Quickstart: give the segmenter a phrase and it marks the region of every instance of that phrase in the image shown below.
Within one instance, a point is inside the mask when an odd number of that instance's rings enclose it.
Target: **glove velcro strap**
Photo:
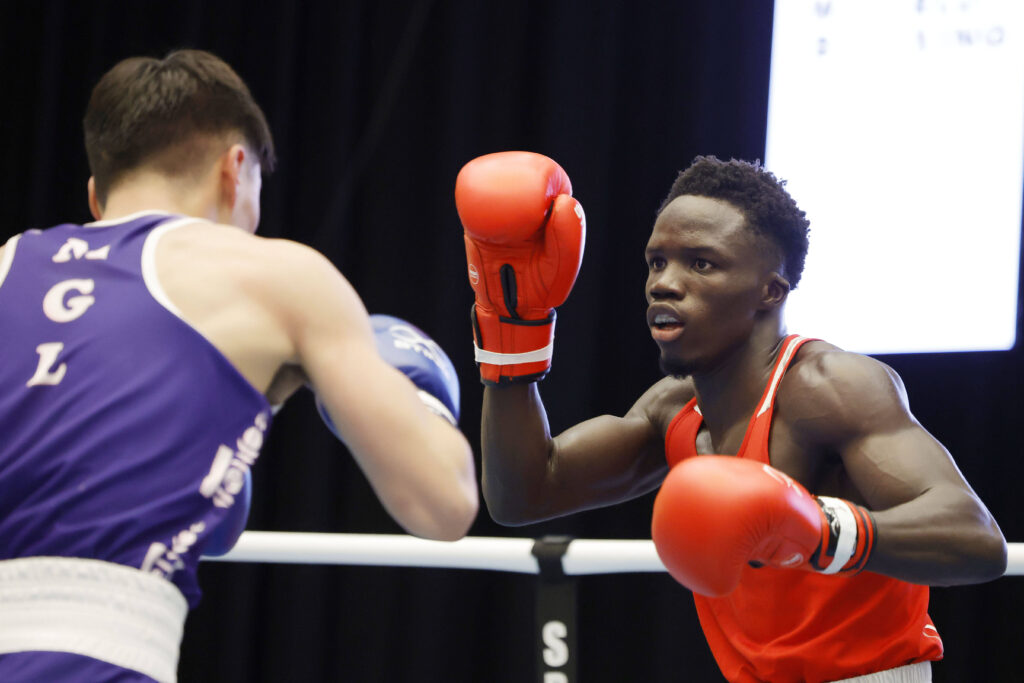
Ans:
[[[453,426],[457,426],[457,420],[445,404],[439,399],[425,390],[419,389],[418,394],[419,398],[430,411],[445,419]]]
[[[818,571],[825,574],[852,573],[859,571],[863,568],[873,548],[876,533],[874,520],[869,512],[865,508],[842,499],[825,496],[815,498],[823,513],[823,524],[822,547],[812,556],[810,563]]]
[[[553,353],[553,343],[534,351],[518,353],[497,353],[484,350],[474,344],[475,354],[475,360],[479,363],[486,363],[496,365],[515,365],[517,364],[551,360]]]
[[[482,381],[486,384],[519,383],[536,381],[543,378],[550,369],[553,347],[555,312],[552,308],[546,318],[527,320],[503,316],[492,310],[482,309],[476,304],[472,310],[474,338],[475,360],[479,365]]]

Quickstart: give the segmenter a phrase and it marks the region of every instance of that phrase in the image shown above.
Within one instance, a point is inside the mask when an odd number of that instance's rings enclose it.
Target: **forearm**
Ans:
[[[933,585],[952,585],[984,582],[1002,576],[1006,568],[1006,543],[998,526],[982,503],[970,492],[951,486],[933,488],[907,503],[873,513],[877,528],[877,538],[874,550],[865,569],[915,583]]]
[[[493,518],[501,524],[518,525],[538,521],[550,516],[545,510],[553,444],[548,425],[546,413],[535,383],[487,386],[484,392],[481,433],[482,449],[482,485],[484,497]]]

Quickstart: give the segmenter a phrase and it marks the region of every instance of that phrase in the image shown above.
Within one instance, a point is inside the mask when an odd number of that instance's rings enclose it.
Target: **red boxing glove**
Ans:
[[[735,456],[695,456],[678,464],[669,472],[655,500],[652,523],[652,537],[660,559],[675,579],[698,594],[716,597],[727,595],[736,587],[747,564],[812,570],[828,574],[856,572],[863,568],[873,548],[875,533],[874,521],[867,509],[843,499],[811,496],[798,482],[768,465]]]
[[[465,165],[456,179],[455,202],[464,230],[469,279],[476,295],[473,316],[476,357],[484,383],[528,382],[542,379],[550,370],[556,307],[565,301],[579,271],[585,239],[585,217],[581,206],[572,196],[570,179],[557,163],[543,155],[527,152],[501,152],[476,158]]]

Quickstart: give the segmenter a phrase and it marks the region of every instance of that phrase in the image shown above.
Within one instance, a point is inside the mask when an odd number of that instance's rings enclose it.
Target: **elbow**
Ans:
[[[466,536],[476,518],[479,509],[478,498],[474,489],[473,495],[468,495],[454,504],[447,510],[443,520],[437,526],[436,533],[431,537],[435,540],[450,542],[460,540]]]
[[[521,527],[533,523],[535,520],[520,514],[494,506],[488,503],[488,511],[493,521],[502,526],[509,527]]]
[[[969,539],[961,542],[961,567],[959,580],[947,582],[947,585],[984,583],[1004,576],[1008,566],[1008,544],[996,523],[990,518],[988,523],[976,529]]]
[[[998,524],[992,515],[976,496],[972,495],[965,499],[966,503],[957,517],[962,523],[958,531],[947,538],[950,543],[948,547],[959,558],[950,565],[960,567],[955,572],[957,578],[939,585],[958,585],[984,583],[1001,577],[1006,574],[1008,563],[1008,545]]]
[[[455,463],[451,477],[442,494],[435,499],[430,526],[427,534],[420,534],[430,539],[451,542],[466,537],[479,512],[479,492],[471,450],[460,433],[456,432],[458,436]]]
[[[531,514],[530,509],[525,505],[522,496],[510,495],[503,495],[501,488],[488,483],[486,477],[483,482],[482,493],[488,512],[492,520],[501,526],[510,527],[519,527],[542,521],[535,514]]]
[[[475,520],[479,509],[479,493],[475,482],[469,475],[456,477],[454,481],[450,480],[444,485],[427,492],[421,490],[407,491],[401,496],[391,496],[386,506],[392,517],[410,534],[424,539],[450,542],[458,540],[466,536]]]
[[[979,519],[980,523],[976,532],[976,539],[972,546],[979,583],[993,580],[1005,575],[1008,565],[1008,545],[1000,528],[994,518],[988,511],[983,509]]]
[[[1003,535],[998,528],[994,528],[979,544],[978,565],[980,572],[979,582],[990,581],[1005,576],[1008,566],[1008,546]]]
[[[466,536],[478,513],[478,504],[476,494],[474,490],[471,495],[452,496],[441,502],[435,502],[429,505],[412,505],[404,511],[392,515],[408,533],[422,539],[449,542],[460,540]]]
[[[424,536],[433,540],[452,542],[461,539],[467,535],[478,514],[479,508],[479,492],[471,467],[458,477],[456,483],[441,500],[435,502],[428,532]]]
[[[994,570],[992,576],[993,579],[1001,577],[1005,575],[1008,569],[1008,548],[1004,539],[999,545],[999,550],[992,565]]]

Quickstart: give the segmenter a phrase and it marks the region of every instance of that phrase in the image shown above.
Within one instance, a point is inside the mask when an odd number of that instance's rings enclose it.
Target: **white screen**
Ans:
[[[824,339],[862,354],[1010,349],[1015,344],[1024,157],[1024,0],[776,0],[774,23],[765,164],[786,186],[811,221],[810,249],[803,278],[786,305],[789,331]]]

